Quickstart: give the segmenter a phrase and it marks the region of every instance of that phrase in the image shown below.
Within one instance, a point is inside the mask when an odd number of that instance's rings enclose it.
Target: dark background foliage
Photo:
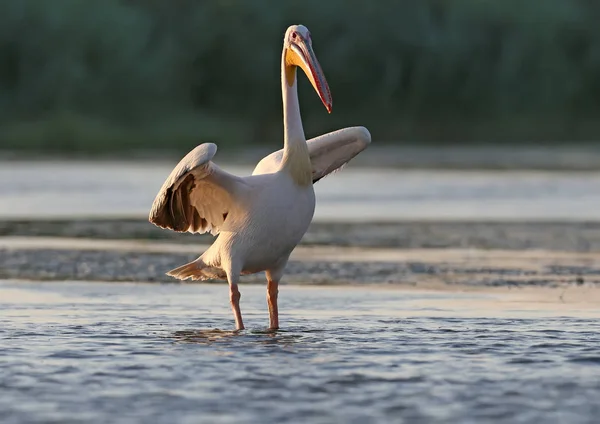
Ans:
[[[280,144],[282,127],[279,73],[282,38],[288,24],[303,23],[312,31],[315,50],[330,84],[334,99],[334,113],[329,116],[304,78],[300,84],[302,112],[308,137],[344,126],[365,124],[379,142],[401,143],[512,142],[563,142],[600,139],[600,126],[596,122],[600,104],[600,3],[590,0],[406,0],[402,1],[316,0],[290,1],[252,0],[4,0],[0,4],[0,148],[46,151],[105,151],[164,148],[184,151],[201,141],[214,141],[225,147],[253,144]]]

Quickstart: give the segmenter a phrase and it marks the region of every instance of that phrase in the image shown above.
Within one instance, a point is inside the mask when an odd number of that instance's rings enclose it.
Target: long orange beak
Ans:
[[[332,96],[328,84],[321,67],[312,48],[311,43],[298,34],[295,41],[291,43],[290,48],[286,57],[287,64],[298,66],[304,71],[324,105],[330,114],[332,110]]]

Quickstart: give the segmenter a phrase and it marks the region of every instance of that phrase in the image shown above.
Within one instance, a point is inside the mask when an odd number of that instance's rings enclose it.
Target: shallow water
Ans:
[[[473,219],[568,220],[597,220],[600,216],[600,172],[480,171],[410,170],[355,167],[351,164],[342,171],[320,181],[315,186],[317,201],[315,221],[352,221],[422,219]],[[131,162],[105,162],[16,161],[0,163],[0,218],[103,217],[147,217],[154,198],[175,164],[171,162],[157,163]],[[228,166],[217,161],[225,169],[238,175],[250,175],[252,167]]]
[[[252,423],[289,422],[333,423],[408,422],[500,422],[593,423],[600,412],[600,333],[598,308],[583,308],[551,300],[554,295],[535,301],[509,293],[437,291],[433,292],[351,287],[281,287],[280,304],[283,331],[265,332],[267,317],[263,286],[242,286],[242,308],[248,330],[234,334],[225,285],[171,285],[107,283],[33,283],[0,282],[0,421],[4,424],[38,422]]]

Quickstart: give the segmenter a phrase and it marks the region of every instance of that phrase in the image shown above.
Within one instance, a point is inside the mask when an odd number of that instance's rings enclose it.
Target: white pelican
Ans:
[[[312,220],[315,207],[314,183],[347,163],[370,144],[371,136],[365,127],[346,128],[306,141],[299,108],[296,75],[298,66],[304,71],[326,108],[331,113],[332,99],[328,85],[313,50],[310,33],[304,25],[292,25],[285,33],[281,63],[281,76],[284,124],[284,148],[269,155],[259,162],[251,176],[239,177],[220,169],[212,160],[217,150],[216,144],[202,143],[186,155],[171,172],[154,200],[149,217],[150,222],[160,227],[180,232],[203,233],[208,231],[218,236],[212,245],[196,260],[170,271],[168,275],[183,280],[225,279],[229,282],[230,300],[238,331],[244,328],[239,302],[241,297],[238,287],[240,275],[265,271],[267,280],[267,298],[271,329],[279,328],[277,299],[279,283],[290,255],[307,230]]]

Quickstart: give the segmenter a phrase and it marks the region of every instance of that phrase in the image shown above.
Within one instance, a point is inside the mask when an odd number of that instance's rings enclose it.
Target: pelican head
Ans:
[[[289,86],[293,85],[296,75],[295,68],[300,67],[306,75],[329,113],[331,113],[332,107],[332,98],[328,84],[321,67],[312,48],[312,39],[309,31],[304,25],[292,25],[287,29],[284,40],[284,58],[286,66],[286,79]]]

